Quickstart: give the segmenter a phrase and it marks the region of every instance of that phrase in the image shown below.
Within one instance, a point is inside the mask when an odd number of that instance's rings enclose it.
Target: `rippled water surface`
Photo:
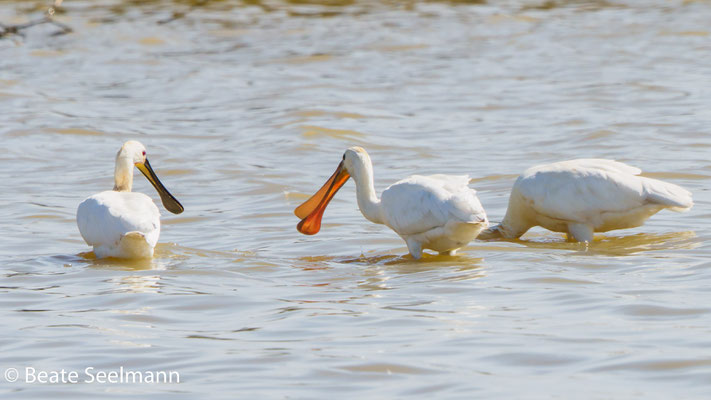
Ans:
[[[180,372],[180,384],[33,384],[0,382],[2,398],[205,398],[498,398],[706,398],[711,389],[711,297],[710,284],[711,72],[711,3],[704,1],[391,2],[313,1],[229,3],[66,1],[54,16],[74,32],[58,36],[59,26],[38,25],[0,39],[0,151],[1,368],[174,370]],[[323,183],[352,144],[367,148],[374,162],[377,191],[412,173],[469,173],[492,222],[501,220],[514,177],[530,165],[578,157],[611,157],[694,191],[695,206],[689,213],[660,212],[641,228],[599,235],[590,247],[565,242],[563,236],[537,228],[516,242],[473,242],[455,257],[429,255],[413,263],[403,242],[385,227],[371,224],[359,214],[350,181],[328,208],[321,233],[311,238],[298,234],[293,209]],[[115,152],[127,138],[145,143],[153,166],[187,211],[178,216],[166,213],[156,258],[145,262],[94,261],[75,224],[75,207],[88,195],[111,188]],[[41,18],[45,2],[0,2],[0,21],[7,26]],[[134,189],[159,199],[149,183],[138,174]]]

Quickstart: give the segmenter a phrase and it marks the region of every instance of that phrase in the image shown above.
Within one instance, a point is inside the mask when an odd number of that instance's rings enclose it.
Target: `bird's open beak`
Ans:
[[[297,226],[298,231],[304,234],[311,235],[318,233],[320,229],[322,216],[327,206],[338,190],[343,186],[350,176],[342,161],[335,172],[319,190],[319,191],[305,202],[295,209],[294,213],[298,217],[303,219]]]
[[[156,189],[160,196],[163,204],[166,209],[172,213],[179,214],[185,211],[183,207],[174,196],[171,195],[163,185],[156,175],[147,159],[146,159],[144,163],[135,163],[136,166]]]

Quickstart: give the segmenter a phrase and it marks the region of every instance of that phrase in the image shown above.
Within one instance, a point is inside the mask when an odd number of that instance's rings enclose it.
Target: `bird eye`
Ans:
[[[145,150],[144,152],[143,150],[142,155],[145,156],[146,154]]]
[[[345,152],[342,159],[345,160],[346,155]]]

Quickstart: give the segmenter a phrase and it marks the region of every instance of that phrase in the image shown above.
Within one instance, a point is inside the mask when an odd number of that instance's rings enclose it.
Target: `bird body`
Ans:
[[[642,170],[613,160],[597,159],[579,159],[532,167],[525,171],[516,181],[512,189],[506,214],[501,224],[482,232],[481,238],[500,236],[507,238],[518,238],[533,226],[541,226],[552,231],[567,233],[570,238],[583,242],[592,242],[593,233],[641,226],[649,217],[666,208],[676,211],[685,211],[693,206],[691,193],[676,185],[655,179],[639,176]]]
[[[160,212],[150,197],[142,193],[110,191],[105,191],[89,197],[80,204],[77,213],[77,222],[81,235],[88,244],[94,247],[94,253],[99,258],[111,257],[128,258],[149,258],[153,256],[153,252],[160,234]]]
[[[352,176],[356,184],[356,192],[359,208],[366,219],[389,227],[405,240],[411,255],[416,259],[420,258],[423,249],[431,249],[438,252],[452,255],[459,249],[475,238],[489,224],[486,215],[476,195],[476,191],[468,187],[469,180],[467,176],[434,175],[426,176],[415,175],[397,182],[383,191],[380,199],[375,192],[373,178],[372,163],[366,151],[359,147],[352,147],[345,152],[343,160],[333,175],[317,193],[295,210],[295,214],[302,219],[298,226],[299,231],[305,234],[314,234],[319,231],[322,215],[328,203],[342,185]]]
[[[152,258],[160,233],[160,212],[151,198],[144,194],[131,192],[133,179],[133,166],[138,167],[158,191],[166,209],[176,214],[183,211],[182,205],[166,190],[153,171],[145,156],[145,149],[141,143],[130,141],[123,145],[116,158],[114,190],[97,193],[84,200],[77,209],[77,224],[81,235],[87,244],[93,247],[96,258],[112,257],[117,258]]]
[[[383,210],[383,224],[389,227],[404,239],[411,253],[418,253],[424,248],[453,255],[459,249],[475,238],[488,224],[486,215],[476,195],[476,191],[468,187],[469,176],[435,175],[426,176],[414,175],[393,184],[381,193],[381,206]]]

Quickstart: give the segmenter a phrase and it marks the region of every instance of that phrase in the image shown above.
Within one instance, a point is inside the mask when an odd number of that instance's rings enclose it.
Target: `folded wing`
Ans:
[[[486,221],[486,215],[476,195],[476,191],[468,187],[469,176],[435,175],[425,176],[415,175],[398,182],[383,191],[381,198],[383,208],[387,210],[385,223],[400,235],[411,235],[425,232],[438,227],[442,227],[452,220],[468,223],[476,223]]]

